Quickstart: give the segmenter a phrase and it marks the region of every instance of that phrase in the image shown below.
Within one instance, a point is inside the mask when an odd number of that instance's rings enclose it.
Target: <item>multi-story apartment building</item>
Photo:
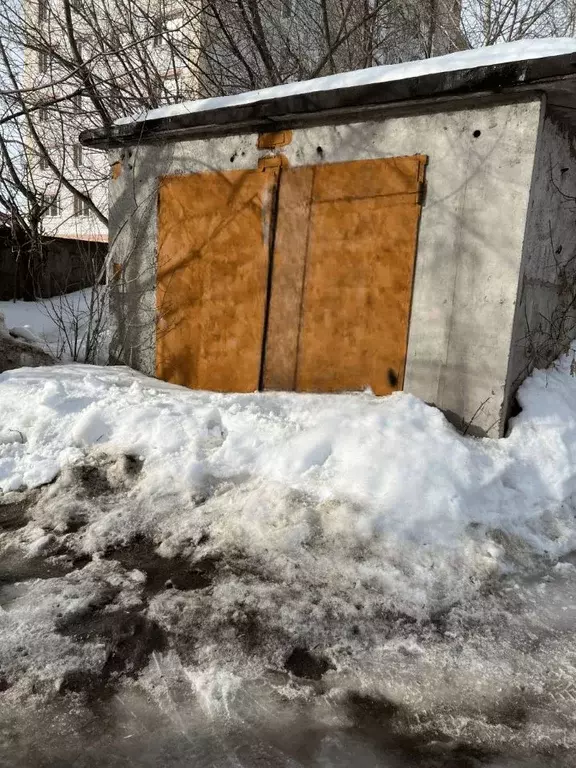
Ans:
[[[207,14],[205,0],[24,0],[27,35],[24,64],[24,90],[37,93],[37,100],[48,105],[33,112],[26,140],[28,173],[38,194],[48,202],[41,227],[46,234],[84,239],[107,239],[107,167],[105,155],[81,147],[77,137],[83,129],[101,127],[117,118],[168,103],[203,96],[230,93],[323,74],[446,52],[454,47],[451,31],[457,27],[460,0],[434,0],[435,17],[426,12],[429,0],[327,0],[267,0],[260,2],[213,0]],[[380,5],[383,14],[373,15]]]
[[[82,130],[104,124],[130,112],[137,112],[177,98],[195,97],[195,63],[199,47],[194,26],[194,4],[173,0],[149,0],[143,4],[129,0],[48,0],[25,0],[26,26],[28,37],[24,58],[23,89],[37,94],[37,101],[48,104],[33,112],[25,134],[28,179],[38,195],[47,201],[41,230],[47,235],[88,240],[107,240],[107,182],[109,171],[105,155],[81,147],[77,137]]]

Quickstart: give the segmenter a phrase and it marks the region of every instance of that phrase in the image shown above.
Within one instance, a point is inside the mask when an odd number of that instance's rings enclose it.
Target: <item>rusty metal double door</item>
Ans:
[[[289,168],[266,162],[258,169],[162,177],[159,188],[156,363],[157,377],[193,388],[229,392],[246,392],[264,389],[327,392],[371,389],[377,394],[387,394],[403,387],[412,287],[426,158],[421,155]]]

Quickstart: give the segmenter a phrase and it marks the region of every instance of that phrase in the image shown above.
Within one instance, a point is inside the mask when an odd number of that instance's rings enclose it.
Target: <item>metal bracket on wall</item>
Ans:
[[[263,157],[258,160],[258,170],[264,171],[267,169],[272,169],[287,168],[289,165],[287,158],[283,155],[272,155]]]
[[[289,129],[284,131],[263,133],[258,136],[257,144],[257,148],[263,150],[269,150],[287,146],[291,143],[293,134]]]
[[[122,172],[122,163],[121,161],[117,161],[111,164],[111,177],[114,181],[115,180],[121,176]]]

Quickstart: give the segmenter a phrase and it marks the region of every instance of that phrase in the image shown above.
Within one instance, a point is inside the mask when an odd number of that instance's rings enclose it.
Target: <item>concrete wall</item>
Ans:
[[[573,132],[556,117],[552,108],[545,109],[538,143],[520,279],[518,304],[513,333],[507,399],[511,400],[517,387],[534,367],[544,368],[554,361],[576,335],[576,138]]]
[[[537,96],[511,104],[491,104],[340,125],[313,127],[295,131],[292,143],[282,150],[292,166],[427,153],[427,193],[421,224],[412,311],[405,389],[446,410],[458,423],[473,420],[471,432],[499,434],[523,243],[542,101]],[[157,185],[159,175],[255,167],[263,152],[256,150],[256,134],[133,148],[111,153],[111,161],[121,173],[111,184],[111,261],[123,264],[124,273],[114,297],[112,309],[117,321],[113,349],[114,357],[153,375],[155,364],[155,329],[154,323]]]

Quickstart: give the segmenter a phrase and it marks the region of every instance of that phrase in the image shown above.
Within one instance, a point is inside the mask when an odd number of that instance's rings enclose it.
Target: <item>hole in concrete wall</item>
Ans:
[[[473,133],[474,138],[477,138],[481,136],[481,131],[477,129]]]
[[[397,386],[398,382],[398,376],[396,372],[392,369],[390,368],[387,373],[388,381],[390,386],[393,387]]]
[[[322,147],[321,146],[317,146],[316,151],[319,156],[323,156],[323,152],[324,152]]]

